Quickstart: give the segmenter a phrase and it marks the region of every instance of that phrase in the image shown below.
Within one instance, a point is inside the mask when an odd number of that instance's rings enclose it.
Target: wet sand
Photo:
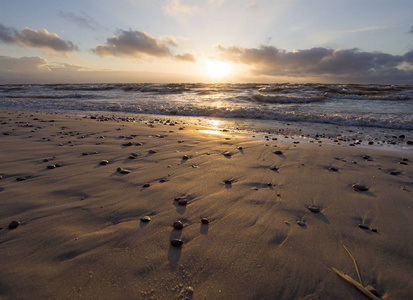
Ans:
[[[130,119],[94,119],[52,114],[1,112],[0,117],[0,259],[0,297],[6,299],[131,299],[366,299],[363,294],[333,271],[333,267],[359,281],[352,259],[343,246],[347,248],[357,263],[362,284],[383,299],[408,299],[413,293],[413,236],[412,201],[413,181],[413,152],[392,150],[371,146],[352,146],[347,142],[336,144],[307,139],[295,139],[296,143],[283,141],[283,137],[274,135],[259,140],[230,131],[214,130],[162,121],[134,122]]]

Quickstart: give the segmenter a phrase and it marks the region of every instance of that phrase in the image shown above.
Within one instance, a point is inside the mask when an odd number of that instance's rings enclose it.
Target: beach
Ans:
[[[336,141],[338,137],[322,138],[239,132],[235,129],[214,129],[151,117],[144,121],[126,117],[84,117],[71,115],[8,110],[0,113],[0,259],[0,299],[358,299],[367,299],[359,290],[336,273],[333,268],[349,276],[380,299],[409,299],[413,293],[413,193],[413,147],[403,142],[403,149],[355,143],[351,141]]]

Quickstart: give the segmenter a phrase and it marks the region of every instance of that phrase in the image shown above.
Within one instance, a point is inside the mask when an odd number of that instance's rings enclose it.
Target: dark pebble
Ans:
[[[171,240],[171,245],[174,247],[181,247],[183,245],[183,241],[179,239],[175,239]]]
[[[332,167],[331,166],[328,170],[336,172],[338,172],[338,168]]]
[[[48,162],[50,160],[46,159],[43,159],[43,162]]]
[[[0,230],[3,230],[3,227],[0,227]]]
[[[413,145],[413,141],[410,140],[405,143],[408,145]]]
[[[230,153],[226,152],[222,154],[226,157],[230,157],[233,155]]]
[[[107,160],[102,160],[102,162],[101,160],[99,164],[102,165],[108,165],[109,163],[109,161]]]
[[[150,222],[151,220],[152,219],[148,216],[145,216],[141,218],[141,222]]]
[[[182,222],[178,220],[179,221],[175,221],[173,224],[173,227],[178,230],[182,230],[183,228],[184,227]]]
[[[182,158],[182,160],[187,160],[190,158],[186,155],[185,154]]]
[[[277,155],[281,155],[284,153],[282,151],[278,150],[273,153]]]
[[[274,171],[277,171],[278,169],[278,168],[274,166],[274,167],[269,168]]]
[[[149,150],[150,155],[151,154],[154,154],[158,152],[155,150]]]
[[[358,227],[365,230],[369,230],[371,228],[367,225],[363,224],[358,224]]]
[[[188,201],[185,199],[180,199],[178,202],[179,205],[183,206],[187,205]]]
[[[368,191],[368,188],[362,185],[357,184],[353,184],[352,186],[353,190],[358,191]]]
[[[409,161],[407,158],[402,158],[402,161],[406,162]]]
[[[143,188],[147,188],[151,186],[150,185],[149,183],[146,183],[142,185]]]
[[[47,167],[48,169],[52,169],[56,168],[56,165],[48,165]]]
[[[316,213],[320,213],[321,211],[321,207],[319,206],[314,205],[310,205],[309,207],[308,205],[308,210],[310,210],[312,212]]]
[[[300,220],[296,222],[299,226],[304,226],[302,227],[306,226],[306,223],[303,221]]]
[[[16,178],[16,181],[23,181],[27,179],[26,177],[20,177]]]
[[[132,146],[133,145],[132,142],[127,142],[129,143],[123,143],[122,146]]]
[[[174,201],[178,201],[182,199],[182,197],[176,197],[175,196]]]
[[[408,165],[407,162],[402,161],[400,162],[399,163],[399,164],[404,165]]]
[[[130,170],[124,169],[119,167],[118,169],[117,167],[117,172],[118,172],[122,174],[128,174],[132,172]]]
[[[54,167],[58,168],[64,166],[62,164],[58,163],[54,165],[56,166]]]
[[[396,176],[401,174],[401,172],[397,171],[393,171],[389,172],[389,175],[393,175]]]
[[[13,221],[8,225],[9,229],[14,229],[18,227],[21,223],[18,221]]]
[[[209,224],[209,220],[206,218],[202,218],[201,221],[202,224]]]
[[[241,150],[239,151],[243,150],[243,147],[239,146],[241,147],[238,147],[238,150]]]
[[[232,181],[230,180],[225,180],[224,183],[226,184],[230,184],[228,185],[232,184]]]

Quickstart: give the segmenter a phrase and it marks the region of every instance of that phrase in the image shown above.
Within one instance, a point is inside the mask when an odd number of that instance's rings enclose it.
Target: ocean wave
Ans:
[[[113,85],[60,85],[58,86],[54,86],[53,89],[59,91],[104,91],[111,90],[119,88],[119,86]]]
[[[298,96],[289,96],[269,95],[259,94],[255,94],[251,96],[251,100],[256,102],[263,103],[283,104],[306,103],[325,101],[325,97],[324,96],[318,97],[320,96],[304,96],[306,95]]]
[[[335,93],[327,92],[323,95],[328,98],[351,100],[355,100],[376,101],[403,101],[412,100],[411,96],[404,94],[371,94],[349,93],[345,93],[347,94],[339,93],[341,94]]]
[[[104,96],[99,95],[83,94],[79,93],[75,93],[73,94],[65,94],[61,95],[51,94],[43,94],[39,95],[35,94],[36,95],[30,94],[19,94],[5,95],[5,98],[18,99],[99,99],[103,97]]]

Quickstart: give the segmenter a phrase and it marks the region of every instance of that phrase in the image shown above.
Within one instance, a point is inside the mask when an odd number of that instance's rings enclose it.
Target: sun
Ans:
[[[205,70],[207,75],[211,77],[218,78],[226,77],[226,76],[230,75],[233,69],[232,65],[228,63],[217,60],[209,60],[205,62]]]

